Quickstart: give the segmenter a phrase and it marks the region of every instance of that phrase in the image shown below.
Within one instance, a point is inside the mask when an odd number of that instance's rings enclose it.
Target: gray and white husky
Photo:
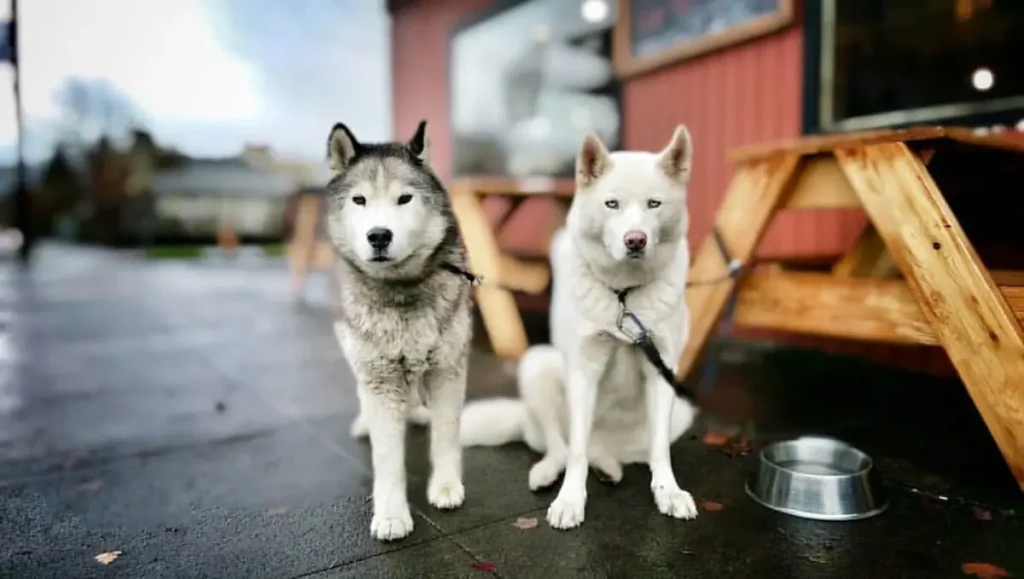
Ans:
[[[520,398],[471,401],[464,409],[461,438],[465,446],[494,445],[520,440],[545,456],[530,469],[528,480],[531,491],[550,486],[565,471],[562,486],[546,517],[553,528],[570,529],[584,521],[588,464],[616,483],[621,479],[623,463],[648,463],[652,474],[651,489],[660,513],[687,520],[698,516],[692,496],[678,486],[670,459],[670,444],[691,426],[696,410],[675,393],[643,355],[615,325],[620,309],[617,292],[630,288],[625,303],[648,328],[668,368],[674,368],[689,336],[689,317],[685,300],[688,264],[686,193],[691,169],[691,138],[685,126],[677,127],[668,145],[658,153],[631,151],[609,153],[596,135],[583,142],[577,161],[577,187],[565,228],[557,232],[550,251],[554,286],[550,311],[552,345],[532,345],[520,360],[517,375]]]
[[[462,456],[459,440],[460,415],[465,398],[471,326],[469,283],[449,270],[465,268],[465,251],[447,193],[431,169],[425,120],[408,143],[363,144],[342,124],[334,125],[327,143],[333,177],[328,185],[327,232],[336,253],[336,298],[335,331],[342,350],[356,378],[361,411],[352,428],[357,436],[365,427],[370,437],[374,483],[371,534],[379,541],[405,538],[414,528],[407,497],[405,463],[405,434],[407,420],[421,421],[420,395],[425,397],[429,413],[431,473],[427,490],[428,502],[439,509],[452,509],[463,505]]]

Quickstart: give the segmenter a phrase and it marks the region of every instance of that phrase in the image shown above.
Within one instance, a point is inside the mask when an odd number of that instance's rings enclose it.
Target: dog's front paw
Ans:
[[[430,420],[430,414],[427,408],[422,405],[409,409],[407,416],[409,421],[414,424],[422,426],[429,424]]]
[[[371,522],[371,535],[376,539],[382,541],[391,541],[401,539],[409,535],[412,531],[414,526],[412,516],[407,506],[403,512],[379,513],[375,513]]]
[[[547,520],[550,526],[557,529],[567,530],[577,527],[583,523],[584,519],[586,499],[585,495],[579,496],[565,497],[560,494],[551,504],[547,512]]]
[[[681,489],[676,485],[652,485],[652,490],[657,507],[661,513],[676,518],[691,520],[696,518],[698,514],[698,510],[694,500],[691,494]]]
[[[428,502],[438,509],[447,510],[458,508],[464,503],[465,497],[465,487],[459,480],[432,480],[428,486]]]
[[[350,426],[350,435],[354,438],[366,438],[369,434],[369,429],[367,421],[363,414],[361,412],[353,421]]]

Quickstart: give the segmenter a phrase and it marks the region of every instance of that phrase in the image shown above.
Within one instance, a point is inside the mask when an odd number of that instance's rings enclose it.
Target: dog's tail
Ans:
[[[512,442],[524,441],[532,446],[536,443],[531,441],[539,436],[536,428],[531,428],[528,408],[524,400],[513,398],[493,398],[466,403],[462,413],[460,438],[463,446],[497,446]],[[560,404],[561,396],[558,392],[561,388],[563,366],[561,354],[550,345],[536,345],[528,348],[519,362],[517,370],[518,390],[537,404],[546,404],[549,399],[551,404]]]
[[[493,398],[468,402],[462,410],[460,438],[463,447],[478,446],[497,446],[523,440],[527,411],[524,401],[512,398]]]

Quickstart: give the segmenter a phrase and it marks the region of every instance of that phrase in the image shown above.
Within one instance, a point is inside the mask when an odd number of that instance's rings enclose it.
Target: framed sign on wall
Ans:
[[[720,49],[780,30],[794,21],[794,0],[619,0],[618,17],[614,32],[614,66],[618,77],[626,77],[642,73],[682,60]]]

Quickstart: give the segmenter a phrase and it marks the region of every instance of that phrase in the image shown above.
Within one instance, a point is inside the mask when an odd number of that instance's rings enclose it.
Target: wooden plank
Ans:
[[[1024,491],[1024,331],[966,237],[961,227],[919,158],[903,142],[836,150],[836,155],[868,214],[906,278],[911,290],[958,372],[1018,483]]]
[[[523,260],[501,252],[499,256],[498,276],[491,281],[512,289],[535,295],[543,293],[547,288],[551,279],[551,273],[548,264],[540,260],[531,261]]]
[[[1018,132],[1015,137],[1013,133],[1007,134],[994,134],[990,133],[985,135],[976,134],[973,129],[964,127],[950,127],[945,130],[950,139],[960,142],[965,144],[1006,150],[1020,152],[1024,152],[1024,139],[1021,138]]]
[[[454,212],[467,249],[468,264],[471,270],[489,280],[500,280],[504,257],[499,249],[495,236],[476,192],[464,185],[450,188],[450,196]],[[528,343],[524,325],[513,294],[507,290],[490,284],[484,284],[476,288],[476,302],[492,347],[497,355],[502,358],[517,359],[525,352]]]
[[[885,278],[899,276],[899,270],[893,261],[876,229],[869,223],[852,249],[836,263],[832,270],[832,274],[838,278],[863,277]]]
[[[820,154],[840,148],[847,148],[894,143],[948,139],[975,146],[994,148],[1024,152],[1024,141],[1003,135],[975,135],[971,129],[962,127],[920,126],[902,129],[883,129],[835,134],[816,135],[766,144],[736,148],[730,151],[731,158],[736,162],[744,162],[762,159],[779,154],[799,154],[803,155]]]
[[[1002,286],[1024,286],[1024,270],[990,270],[990,274],[997,285]]]
[[[866,278],[850,278],[838,279],[828,274],[796,272],[752,274],[742,285],[737,303],[736,323],[745,326],[848,339],[901,344],[917,344],[938,345],[937,339],[905,282],[901,280],[881,280]]]
[[[310,266],[315,256],[316,242],[316,227],[320,211],[320,196],[312,194],[308,194],[299,197],[292,240],[289,246],[289,260],[292,273],[292,299],[299,299],[304,293],[305,283]]]
[[[467,176],[456,179],[450,189],[471,190],[478,195],[529,196],[572,197],[575,191],[575,183],[573,179],[558,179],[545,177],[512,178],[481,176]]]
[[[774,214],[783,201],[796,175],[799,157],[790,155],[744,164],[738,168],[716,215],[715,223],[731,256],[745,263],[749,263]],[[729,280],[721,283],[694,286],[687,289],[686,298],[691,318],[690,338],[677,366],[677,374],[683,378],[689,373],[716,327],[735,285],[735,281]],[[693,258],[689,274],[691,279],[714,279],[727,273],[727,266],[713,237],[708,235]]]
[[[807,157],[803,159],[801,168],[785,204],[785,209],[847,209],[860,207],[860,202],[847,179],[840,169],[834,156],[830,154]]]
[[[825,153],[838,148],[910,141],[939,139],[946,135],[946,130],[937,126],[924,126],[904,129],[882,129],[834,134],[815,135],[771,143],[735,148],[729,153],[736,163],[761,159],[782,153],[807,155]]]
[[[1000,286],[1000,293],[1001,293],[1020,324],[1024,327],[1024,286]]]
[[[750,327],[846,339],[908,345],[939,345],[939,340],[906,282],[902,280],[887,280],[864,278],[836,278],[828,274],[800,272],[754,273],[742,285],[737,302],[736,323]],[[1024,325],[1024,287],[1001,287],[1000,290],[1018,321]]]

